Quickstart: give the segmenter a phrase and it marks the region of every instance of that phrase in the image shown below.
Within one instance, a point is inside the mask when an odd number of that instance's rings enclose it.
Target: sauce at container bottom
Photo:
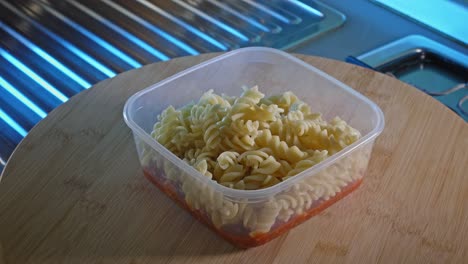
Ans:
[[[362,178],[351,183],[342,189],[339,193],[327,200],[323,200],[322,202],[300,215],[293,217],[288,221],[277,226],[274,229],[267,233],[259,233],[252,235],[238,235],[226,232],[214,226],[208,216],[203,211],[191,209],[186,203],[184,198],[180,196],[174,185],[170,181],[163,182],[155,178],[149,171],[143,170],[145,177],[180,206],[190,212],[192,216],[204,224],[209,227],[219,235],[234,245],[241,248],[247,248],[259,246],[281,235],[287,231],[300,224],[312,217],[318,214],[344,197],[356,189],[362,182]]]

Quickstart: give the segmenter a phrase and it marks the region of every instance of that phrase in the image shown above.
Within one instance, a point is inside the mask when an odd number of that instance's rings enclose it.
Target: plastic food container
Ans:
[[[127,102],[124,109],[124,117],[127,124],[132,129],[140,161],[145,175],[151,182],[194,216],[227,240],[242,248],[253,247],[263,244],[310,218],[347,195],[359,186],[366,171],[374,141],[384,128],[384,118],[379,106],[349,87],[310,65],[284,52],[273,49],[253,47],[235,50],[200,64],[153,85],[133,95]],[[199,99],[204,92],[213,89],[215,93],[239,96],[243,85],[250,87],[257,85],[266,96],[292,91],[303,101],[309,104],[314,112],[321,112],[325,121],[338,116],[362,133],[362,138],[356,142],[318,164],[287,180],[268,188],[257,190],[238,190],[227,188],[204,176],[169,151],[150,136],[151,132],[159,114],[170,105],[177,108]]]

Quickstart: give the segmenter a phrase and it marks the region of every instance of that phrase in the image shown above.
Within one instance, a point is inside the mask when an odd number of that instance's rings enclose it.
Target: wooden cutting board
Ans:
[[[386,129],[377,140],[367,174],[361,187],[343,200],[279,238],[263,246],[247,250],[240,250],[230,245],[178,207],[145,179],[140,169],[131,132],[122,119],[123,106],[128,97],[154,83],[214,56],[208,55],[180,58],[126,72],[97,84],[93,88],[79,94],[55,110],[36,126],[20,144],[5,167],[0,185],[0,263],[174,263],[316,263],[333,262],[356,263],[467,263],[468,257],[468,124],[437,101],[414,88],[390,77],[341,62],[315,57],[296,55],[301,59],[321,69],[359,91],[377,103],[385,113]]]

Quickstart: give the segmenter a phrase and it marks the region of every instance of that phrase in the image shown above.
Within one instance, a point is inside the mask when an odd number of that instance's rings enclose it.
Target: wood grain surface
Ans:
[[[319,263],[332,262],[355,263],[468,263],[468,124],[437,101],[414,88],[390,77],[341,62],[315,57],[297,55],[302,59],[333,76],[366,95],[382,108],[386,119],[386,128],[377,140],[368,171],[360,188],[343,200],[286,234],[263,246],[247,250],[240,250],[230,245],[178,207],[145,179],[139,165],[131,131],[125,124],[122,117],[123,106],[128,97],[154,83],[216,55],[208,54],[196,57],[184,57],[126,72],[97,84],[92,88],[77,95],[56,109],[32,129],[13,154],[4,170],[0,186],[0,262],[15,263]]]

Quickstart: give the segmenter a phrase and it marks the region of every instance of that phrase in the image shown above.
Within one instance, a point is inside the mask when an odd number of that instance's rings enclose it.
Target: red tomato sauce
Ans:
[[[201,210],[191,209],[186,202],[182,194],[178,192],[174,184],[167,180],[159,180],[148,171],[147,170],[143,170],[145,177],[178,204],[180,206],[190,212],[192,216],[204,224],[209,227],[219,235],[236,246],[242,248],[246,248],[255,247],[266,243],[321,212],[341,199],[356,189],[362,182],[362,178],[356,181],[351,183],[340,192],[328,200],[324,200],[312,207],[307,211],[300,215],[291,218],[289,221],[285,222],[276,223],[268,233],[263,233],[249,234],[248,230],[241,226],[232,226],[223,227],[220,229],[214,226],[207,214]]]

